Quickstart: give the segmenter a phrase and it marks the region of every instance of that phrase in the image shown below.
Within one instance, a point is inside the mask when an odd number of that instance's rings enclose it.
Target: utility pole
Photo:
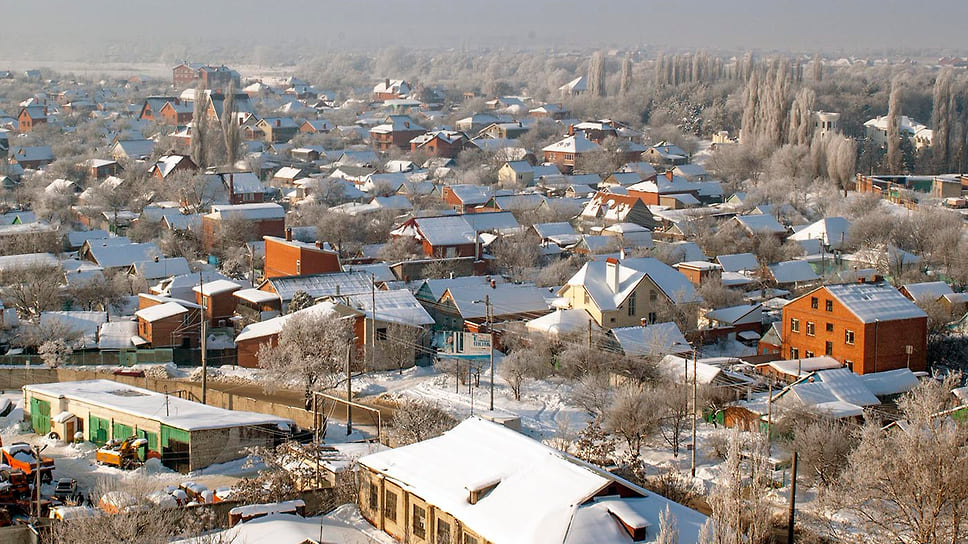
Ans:
[[[489,295],[485,295],[486,316],[489,338],[490,379],[490,410],[494,411],[494,384],[495,376],[494,353],[494,336],[492,328],[493,313],[489,299]]]
[[[789,506],[788,537],[788,544],[794,544],[794,532],[795,510],[797,478],[798,462],[798,452],[794,451],[793,455],[791,488]]]
[[[346,433],[348,437],[352,432],[352,407],[350,403],[352,399],[351,374],[351,363],[352,341],[346,351],[346,393],[347,397],[346,414]]]
[[[375,367],[375,346],[376,324],[375,282],[375,274],[371,273],[371,306],[370,327],[369,358],[369,370],[373,370]],[[400,374],[402,374],[402,365],[400,368]]]
[[[319,489],[320,485],[320,443],[319,424],[318,395],[314,394],[313,401],[314,443],[313,441],[315,462],[315,480],[316,488]]]
[[[200,340],[201,356],[202,378],[202,396],[201,400],[203,405],[207,403],[207,332],[206,299],[203,286],[203,278],[201,270],[199,273],[199,288],[201,304],[200,317]]]
[[[696,475],[697,449],[697,418],[696,413],[698,408],[697,385],[697,350],[694,346],[693,351],[693,362],[692,385],[692,447],[691,458],[691,475],[694,479]]]
[[[165,389],[165,403],[166,417],[170,416],[169,409],[169,402],[168,389],[166,384]]]
[[[771,440],[772,430],[772,414],[773,380],[773,376],[771,375],[769,384],[768,397],[768,419],[767,432],[768,444]]]

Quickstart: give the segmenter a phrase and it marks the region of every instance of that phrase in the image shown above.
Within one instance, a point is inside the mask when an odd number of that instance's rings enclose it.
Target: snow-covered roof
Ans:
[[[945,295],[953,294],[953,291],[949,285],[942,281],[937,281],[933,282],[927,282],[907,284],[902,286],[915,301],[921,303],[927,303],[936,301],[940,298]]]
[[[827,356],[814,357],[791,360],[771,361],[768,365],[778,372],[790,376],[801,377],[816,371],[830,369],[834,369],[843,367],[842,363],[831,357]]]
[[[105,269],[111,268],[128,267],[135,263],[152,260],[156,256],[162,255],[160,249],[153,243],[123,243],[117,244],[110,242],[111,238],[95,240],[88,240],[89,253],[93,261]]]
[[[281,424],[295,425],[291,420],[258,413],[224,409],[124,384],[109,380],[88,380],[26,385],[24,391],[60,398],[65,398],[97,406],[138,417],[154,420],[175,428],[190,431],[254,425]]]
[[[252,203],[250,204],[224,205],[212,205],[212,212],[207,216],[216,219],[226,219],[234,217],[240,217],[247,220],[285,219],[285,211],[283,207],[275,203]]]
[[[843,247],[850,227],[849,221],[842,217],[827,217],[796,231],[788,238],[792,240],[799,241],[814,239],[821,240],[823,244],[833,249],[839,249]]]
[[[526,323],[526,327],[530,330],[555,336],[575,332],[587,331],[590,322],[593,328],[598,329],[599,327],[585,310],[579,309],[559,309],[551,313],[531,320]]]
[[[60,267],[60,262],[52,253],[32,253],[30,254],[24,254],[0,256],[0,272],[19,270],[38,267]]]
[[[325,315],[337,313],[336,304],[329,302],[322,302],[290,314],[283,315],[259,322],[252,323],[244,327],[235,340],[238,343],[243,341],[266,337],[280,333],[287,321],[296,315]]]
[[[736,220],[752,234],[763,233],[782,234],[786,232],[786,229],[773,215],[748,215],[736,216]]]
[[[775,281],[779,284],[785,284],[815,281],[820,279],[808,262],[800,260],[777,263],[768,267]]]
[[[320,532],[325,535],[325,544],[389,544],[395,541],[388,535],[373,528],[356,512],[352,505],[345,505],[324,517],[305,517],[289,513],[273,513],[238,524],[233,527],[197,538],[175,542],[175,544],[202,544],[214,540],[223,544],[248,544],[270,542],[274,544],[302,544],[318,542]],[[333,516],[345,516],[351,520],[348,522]],[[354,509],[352,517],[342,511]]]
[[[104,312],[86,311],[46,311],[41,313],[40,318],[41,325],[48,325],[54,322],[58,323],[69,329],[74,331],[80,334],[82,343],[84,348],[92,348],[97,346],[98,329],[107,319],[107,314]]]
[[[709,320],[735,326],[741,324],[758,323],[762,323],[762,305],[757,303],[752,304],[747,304],[714,310],[707,313],[705,317]]]
[[[113,321],[102,323],[99,330],[97,347],[99,350],[108,351],[131,349],[135,347],[131,339],[138,334],[138,321],[127,321]]]
[[[750,271],[759,269],[759,264],[755,256],[751,253],[738,253],[740,254],[719,255],[716,259],[723,267],[723,271],[730,272]]]
[[[579,132],[574,135],[569,136],[559,141],[542,148],[542,151],[548,152],[565,153],[585,153],[601,149],[601,146],[593,141],[588,139],[583,132]]]
[[[662,358],[658,364],[658,369],[664,374],[674,381],[682,383],[688,383],[692,381],[693,375],[693,367],[695,367],[695,375],[697,383],[706,385],[711,384],[723,373],[723,368],[717,365],[697,360],[693,360],[670,354]]]
[[[610,330],[620,345],[624,353],[629,356],[641,356],[645,357],[661,355],[685,353],[691,351],[692,347],[674,322],[658,323],[646,326],[637,326],[614,328]]]
[[[883,283],[853,283],[845,284],[828,285],[823,287],[863,323],[871,323],[875,321],[884,321],[919,318],[926,318],[927,314],[911,301],[905,297],[893,286]]]
[[[207,282],[193,288],[193,292],[200,293],[204,296],[212,296],[239,290],[241,287],[239,283],[231,280],[218,279],[213,281]]]
[[[268,291],[264,291],[253,288],[249,288],[245,289],[241,289],[233,293],[234,297],[256,304],[261,304],[280,300],[279,296],[275,293]]]
[[[174,301],[155,305],[139,310],[135,314],[138,318],[147,322],[154,322],[188,312],[188,308]]]
[[[155,280],[172,276],[187,274],[191,272],[188,261],[183,257],[167,257],[154,260],[137,261],[133,265],[135,272],[146,280]]]
[[[641,489],[604,471],[498,424],[472,417],[439,437],[362,457],[358,463],[384,475],[387,479],[461,521],[464,526],[495,544],[507,544],[520,542],[625,544],[632,541],[617,518],[658,527],[658,516],[667,506],[677,518],[681,544],[695,544],[705,516],[653,493]],[[614,484],[630,490],[634,497],[604,496],[602,492]],[[497,483],[472,505],[468,498],[469,490]],[[654,540],[655,532],[648,534]]]
[[[434,320],[424,308],[416,299],[410,291],[403,289],[394,289],[390,290],[377,290],[371,293],[363,293],[346,297],[347,305],[362,311],[367,318],[373,317],[371,310],[375,298],[376,310],[375,317],[378,321],[391,322],[418,327],[434,324]]]
[[[378,262],[370,264],[348,264],[343,267],[345,272],[361,272],[370,275],[371,273],[375,282],[382,282],[395,281],[397,278],[390,269],[387,263]]]
[[[866,387],[875,395],[879,397],[889,396],[907,392],[918,386],[919,381],[916,375],[910,370],[906,368],[884,371],[865,374],[860,376]]]
[[[559,91],[583,92],[587,91],[587,81],[585,76],[580,76],[559,87]]]
[[[474,284],[462,286],[458,288],[448,288],[445,294],[449,293],[460,315],[465,319],[486,318],[486,311],[485,298],[489,298],[491,306],[492,317],[522,314],[542,314],[548,312],[550,308],[542,289],[529,285],[517,285],[505,283],[496,283],[493,288],[488,284]]]
[[[372,285],[370,275],[362,272],[339,272],[333,273],[272,278],[268,280],[283,301],[289,301],[297,291],[302,291],[314,298],[337,295],[351,295],[361,293],[370,293]]]

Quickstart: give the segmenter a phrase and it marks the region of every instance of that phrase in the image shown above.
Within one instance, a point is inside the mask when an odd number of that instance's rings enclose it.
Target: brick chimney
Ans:
[[[665,175],[670,182],[674,180],[673,179],[674,175],[672,170],[667,170],[665,173]]]
[[[619,262],[617,259],[609,257],[606,261],[606,282],[608,286],[613,293],[618,293],[619,289]]]
[[[286,227],[285,232],[285,240],[288,241],[292,241],[292,228],[290,227]]]

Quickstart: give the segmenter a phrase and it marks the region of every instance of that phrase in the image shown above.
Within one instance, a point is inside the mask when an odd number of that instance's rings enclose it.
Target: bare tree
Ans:
[[[389,423],[388,436],[391,443],[396,447],[403,446],[423,441],[440,435],[454,427],[458,423],[455,419],[435,403],[409,398],[405,398],[395,409]]]
[[[622,95],[626,95],[631,92],[633,83],[633,76],[632,74],[633,66],[631,54],[627,54],[623,60],[620,85],[620,91]]]
[[[652,388],[652,394],[658,399],[659,421],[658,428],[663,439],[672,449],[673,456],[677,459],[681,443],[692,420],[692,412],[690,408],[690,387],[681,383],[663,383]]]
[[[512,279],[519,281],[528,279],[526,273],[537,266],[541,253],[536,235],[526,233],[503,236],[494,241],[489,249],[496,259],[499,266],[507,270]]]
[[[764,491],[771,485],[769,462],[769,449],[763,436],[759,434],[742,435],[736,430],[730,437],[728,454],[722,468],[722,476],[708,498],[712,511],[710,518],[713,524],[713,543],[718,544],[762,544],[769,541],[771,529],[771,515],[772,507]]]
[[[525,347],[514,350],[508,355],[504,357],[499,366],[499,373],[501,377],[507,384],[515,401],[520,401],[523,384],[529,379],[538,379],[546,376],[551,372],[550,354],[544,346],[540,345]]]
[[[45,266],[39,266],[21,270],[3,273],[3,283],[8,285],[3,289],[5,303],[9,303],[26,317],[36,317],[43,311],[55,309],[60,301],[60,288],[64,278],[64,273],[59,267]]]
[[[636,385],[626,384],[615,392],[614,397],[605,414],[605,428],[610,432],[622,438],[626,443],[629,462],[633,462],[638,460],[643,443],[655,433],[658,427],[660,416],[654,397],[648,389]]]

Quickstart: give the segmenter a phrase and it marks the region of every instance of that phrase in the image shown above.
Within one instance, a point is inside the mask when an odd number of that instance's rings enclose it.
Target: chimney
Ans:
[[[496,281],[492,279],[490,282],[490,286],[492,289],[496,289]]]
[[[319,249],[321,249],[323,248],[323,244],[321,241],[317,240],[316,242],[315,240],[315,247]]]
[[[640,320],[640,324],[642,327],[646,327],[648,323],[648,320],[645,318],[641,318]]]
[[[613,293],[618,293],[619,289],[619,262],[617,259],[609,257],[606,261],[606,283]]]
[[[276,127],[281,127],[281,121],[280,119],[276,119],[275,124]]]
[[[389,78],[386,78],[385,81],[385,90],[388,91],[390,90],[390,82]]]
[[[230,200],[232,199],[234,194],[235,194],[234,189],[234,174],[230,172],[229,177],[229,196]]]
[[[665,172],[665,176],[667,177],[670,182],[673,181],[673,176],[674,178],[673,172],[672,170],[668,170]]]
[[[286,227],[285,232],[285,240],[288,241],[292,241],[292,228],[290,227]]]

